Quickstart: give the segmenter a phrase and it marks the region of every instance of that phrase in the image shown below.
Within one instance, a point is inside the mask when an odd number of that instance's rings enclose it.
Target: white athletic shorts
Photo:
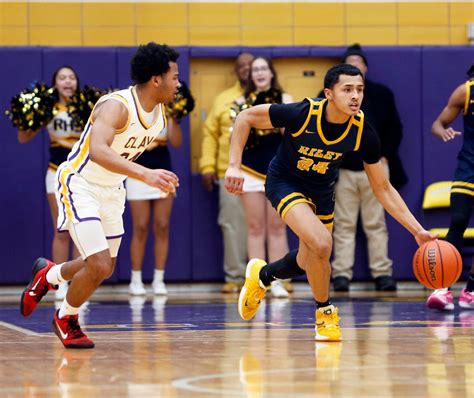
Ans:
[[[163,199],[169,196],[169,193],[163,191],[157,188],[152,187],[139,180],[128,178],[127,177],[126,184],[127,200],[131,201],[134,200],[148,200]]]
[[[265,180],[254,176],[250,174],[243,171],[244,176],[243,191],[244,192],[265,192]]]
[[[46,191],[47,194],[53,194],[55,193],[56,175],[56,170],[54,170],[48,167],[45,179]]]
[[[58,219],[57,228],[61,231],[68,230],[83,259],[109,248],[112,259],[117,256],[124,230],[123,223],[123,214],[125,206],[126,191],[123,184],[113,187],[102,186],[88,182],[80,175],[74,172],[67,163],[62,163],[58,169],[56,176],[56,197],[58,205]]]

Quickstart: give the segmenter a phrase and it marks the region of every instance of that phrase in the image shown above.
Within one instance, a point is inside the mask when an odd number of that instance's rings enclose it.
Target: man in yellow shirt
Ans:
[[[206,190],[212,191],[215,184],[219,184],[219,209],[218,222],[223,233],[224,251],[224,261],[225,283],[222,290],[223,293],[229,293],[238,292],[245,278],[246,256],[246,235],[244,215],[239,197],[229,194],[224,187],[224,177],[229,161],[229,149],[231,129],[233,122],[230,117],[230,108],[233,101],[242,95],[249,77],[250,64],[254,57],[248,53],[243,53],[236,59],[235,71],[238,81],[230,88],[224,91],[217,96],[207,117],[204,126],[200,167],[203,185]]]

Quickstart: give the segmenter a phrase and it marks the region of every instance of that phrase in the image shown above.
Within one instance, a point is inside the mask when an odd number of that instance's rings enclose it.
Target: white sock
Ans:
[[[164,276],[164,270],[161,270],[155,269],[154,273],[154,277],[153,281],[156,282],[163,282]]]
[[[66,282],[66,279],[63,278],[61,274],[61,270],[62,266],[66,263],[62,263],[52,267],[47,273],[46,278],[49,283],[53,285],[58,285]]]
[[[142,282],[142,275],[141,271],[136,271],[132,270],[131,273],[131,283],[137,283],[141,284]]]
[[[58,318],[60,319],[65,316],[70,315],[75,315],[79,313],[79,307],[74,307],[69,304],[65,298],[64,300],[59,311]]]

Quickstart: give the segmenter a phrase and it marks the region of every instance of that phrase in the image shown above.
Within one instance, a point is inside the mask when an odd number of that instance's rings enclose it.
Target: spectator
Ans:
[[[212,191],[217,183],[219,187],[219,207],[218,222],[223,233],[225,283],[222,289],[222,293],[237,293],[243,284],[246,264],[246,234],[243,210],[239,198],[228,193],[224,187],[224,176],[229,160],[229,146],[232,123],[229,110],[232,103],[244,92],[249,76],[250,64],[253,59],[252,54],[242,52],[236,60],[235,71],[238,81],[230,88],[224,91],[217,96],[206,119],[203,130],[202,153],[200,161],[200,168],[202,175],[202,181],[204,188],[208,191]]]

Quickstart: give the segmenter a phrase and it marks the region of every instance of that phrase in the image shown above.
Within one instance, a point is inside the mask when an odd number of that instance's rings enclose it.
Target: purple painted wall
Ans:
[[[135,48],[72,48],[26,47],[0,49],[1,58],[7,61],[0,66],[0,73],[4,76],[0,98],[2,135],[0,141],[4,149],[0,164],[0,173],[2,180],[0,213],[3,221],[0,225],[1,252],[0,284],[22,284],[29,279],[31,264],[35,257],[50,254],[52,224],[45,196],[44,177],[47,164],[48,134],[42,134],[26,145],[17,144],[15,131],[3,112],[8,107],[10,98],[36,79],[49,83],[53,71],[62,64],[69,64],[77,70],[81,83],[103,87],[126,87],[129,83],[129,62]],[[422,218],[421,203],[424,187],[432,181],[451,178],[455,167],[455,156],[461,141],[443,145],[430,135],[430,125],[445,103],[451,91],[465,79],[465,70],[473,61],[473,50],[469,47],[366,47],[370,78],[388,85],[394,92],[404,127],[404,137],[400,153],[410,177],[409,184],[400,192],[416,216]],[[165,278],[170,281],[199,281],[222,280],[222,241],[217,223],[217,194],[204,192],[198,175],[191,175],[190,167],[189,120],[183,122],[184,136],[183,148],[172,150],[173,167],[182,182],[174,206],[171,224],[171,248]],[[333,47],[223,48],[199,47],[180,48],[179,68],[182,79],[189,82],[189,62],[192,57],[233,58],[243,50],[275,57],[339,57],[344,49]],[[411,259],[416,247],[413,237],[388,216],[390,238],[390,254],[395,264],[395,276],[400,279],[412,279]],[[128,208],[125,216],[126,234],[123,241],[116,272],[109,282],[124,282],[129,280],[129,249],[131,226]],[[364,237],[359,237],[355,268],[355,280],[369,279]],[[151,280],[153,269],[152,245],[149,240],[144,268],[144,280]],[[297,241],[290,234],[290,243],[294,247]]]

